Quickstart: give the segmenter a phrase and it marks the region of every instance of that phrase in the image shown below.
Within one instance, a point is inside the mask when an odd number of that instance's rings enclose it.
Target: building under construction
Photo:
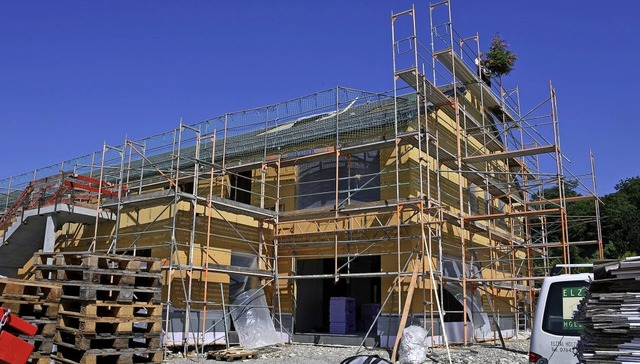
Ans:
[[[520,110],[519,89],[505,89],[501,82],[485,83],[478,76],[474,61],[480,54],[479,36],[461,37],[453,28],[449,1],[434,4],[418,20],[413,9],[391,15],[394,87],[391,92],[375,93],[339,87],[273,105],[231,113],[140,140],[131,141],[29,173],[0,180],[0,267],[6,276],[30,277],[34,252],[94,251],[162,258],[165,345],[203,346],[232,341],[236,316],[248,296],[263,297],[281,339],[306,341],[305,334],[331,333],[331,297],[353,297],[355,304],[355,325],[343,331],[367,333],[382,346],[393,346],[400,327],[410,323],[424,326],[430,332],[432,344],[494,340],[500,335],[511,335],[529,324],[535,298],[535,281],[549,274],[551,260],[570,262],[570,246],[590,244],[602,252],[601,238],[593,241],[569,241],[568,228],[573,225],[594,226],[599,237],[599,216],[568,216],[567,205],[585,199],[592,200],[598,214],[598,200],[593,171],[577,176],[565,169],[559,134],[556,97],[553,86],[533,110]],[[425,23],[428,14],[431,39],[423,44],[416,30],[416,20]],[[580,195],[566,197],[567,182]]]

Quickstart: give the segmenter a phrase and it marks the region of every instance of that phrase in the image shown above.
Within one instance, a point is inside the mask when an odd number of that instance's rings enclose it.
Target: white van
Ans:
[[[578,363],[576,346],[582,329],[581,325],[573,319],[573,314],[582,298],[586,296],[587,289],[594,275],[585,273],[583,274],[567,274],[545,278],[542,284],[535,313],[530,342],[529,363],[545,364],[562,363]]]

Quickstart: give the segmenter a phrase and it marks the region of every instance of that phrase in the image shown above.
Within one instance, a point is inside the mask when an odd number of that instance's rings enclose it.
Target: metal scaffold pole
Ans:
[[[429,307],[431,323],[429,332],[435,332],[433,305],[426,302],[427,275],[430,285],[429,296],[435,300],[442,337],[449,356],[447,331],[444,324],[444,313],[440,300],[439,285],[434,274],[435,268],[433,264],[432,245],[434,237],[440,243],[441,235],[440,226],[442,217],[440,207],[439,176],[436,170],[436,195],[437,201],[433,202],[431,187],[431,167],[438,169],[437,138],[431,137],[427,112],[430,98],[426,91],[430,89],[430,85],[424,76],[424,69],[420,72],[419,43],[417,33],[415,8],[391,15],[393,53],[395,121],[394,126],[395,139],[396,195],[397,200],[401,200],[400,187],[400,148],[406,137],[416,141],[406,145],[406,149],[411,145],[415,147],[418,176],[417,194],[420,198],[416,205],[419,233],[417,240],[419,246],[414,251],[415,255],[412,260],[413,268],[391,357],[393,362],[396,358],[398,346],[405,324],[412,309],[412,300],[418,277],[421,277],[423,296],[422,314],[424,327],[426,327],[427,303]],[[401,136],[398,127],[399,79],[415,89],[415,130],[412,136]],[[399,293],[404,274],[400,275],[400,248],[401,238],[400,221],[404,220],[402,207],[398,204],[396,211],[398,222],[398,247],[397,256]],[[396,37],[396,22],[407,17],[411,18],[409,35],[405,37]],[[400,68],[396,65],[402,61],[398,58],[407,58],[412,65],[408,68]],[[436,148],[435,165],[431,166],[429,153],[434,143]],[[401,51],[402,42],[408,42],[410,51]],[[402,57],[404,52],[408,57]],[[399,305],[403,301],[399,298]]]
[[[600,215],[600,204],[601,202],[598,196],[595,167],[595,157],[592,151],[590,149],[590,161],[592,182],[594,198],[594,205],[596,216],[596,222],[597,236],[599,255],[599,259],[604,259],[604,252],[602,232],[601,222]]]

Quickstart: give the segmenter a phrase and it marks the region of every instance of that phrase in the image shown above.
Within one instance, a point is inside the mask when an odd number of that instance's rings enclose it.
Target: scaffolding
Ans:
[[[65,200],[46,198],[47,204],[74,206],[82,202],[96,210],[94,224],[69,220],[57,231],[55,250],[90,250],[161,257],[164,263],[165,345],[201,350],[212,343],[230,343],[230,314],[244,304],[235,300],[250,287],[265,293],[276,327],[285,340],[291,340],[299,325],[313,325],[295,322],[310,281],[331,282],[335,286],[362,281],[381,308],[375,318],[380,345],[394,347],[406,323],[420,324],[430,331],[430,345],[495,340],[531,323],[536,281],[549,274],[553,258],[570,264],[570,246],[592,244],[603,254],[593,156],[589,175],[573,175],[567,170],[561,150],[556,92],[549,83],[549,96],[527,113],[520,110],[519,89],[506,90],[501,80],[490,86],[479,77],[473,61],[480,56],[480,36],[460,37],[453,27],[449,0],[429,5],[430,47],[420,43],[415,8],[391,15],[394,86],[392,92],[374,93],[339,87],[281,103],[223,115],[192,125],[180,123],[177,129],[137,141],[125,140],[121,146],[104,145],[101,151],[27,174],[0,180],[0,206],[3,238],[33,205],[34,182],[43,178],[82,179],[94,181],[90,201],[71,194]],[[577,224],[596,226],[596,241],[569,241],[568,228]],[[569,216],[566,205],[585,200],[594,200],[596,216]],[[462,329],[447,333],[454,323],[462,324]],[[568,182],[578,194],[567,196]],[[28,275],[28,266],[17,274]],[[106,211],[114,218],[103,220]],[[330,268],[319,267],[330,260]]]

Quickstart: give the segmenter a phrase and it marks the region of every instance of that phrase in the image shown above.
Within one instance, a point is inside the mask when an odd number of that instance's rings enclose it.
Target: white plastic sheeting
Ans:
[[[493,338],[493,330],[490,319],[483,306],[480,292],[476,291],[472,294],[468,291],[466,296],[467,306],[467,314],[472,320],[474,331],[474,337],[478,340],[485,340],[488,338]],[[443,261],[443,273],[445,277],[458,278],[462,278],[462,262],[456,258],[446,257]],[[464,304],[465,298],[461,284],[450,282],[444,284],[444,288],[452,294],[460,304]],[[466,271],[471,273],[472,276],[479,276],[479,272],[476,266],[467,263]]]
[[[276,331],[269,311],[263,291],[254,289],[241,293],[233,303],[234,307],[231,311],[233,321],[241,346],[250,349],[283,343],[280,336]]]

